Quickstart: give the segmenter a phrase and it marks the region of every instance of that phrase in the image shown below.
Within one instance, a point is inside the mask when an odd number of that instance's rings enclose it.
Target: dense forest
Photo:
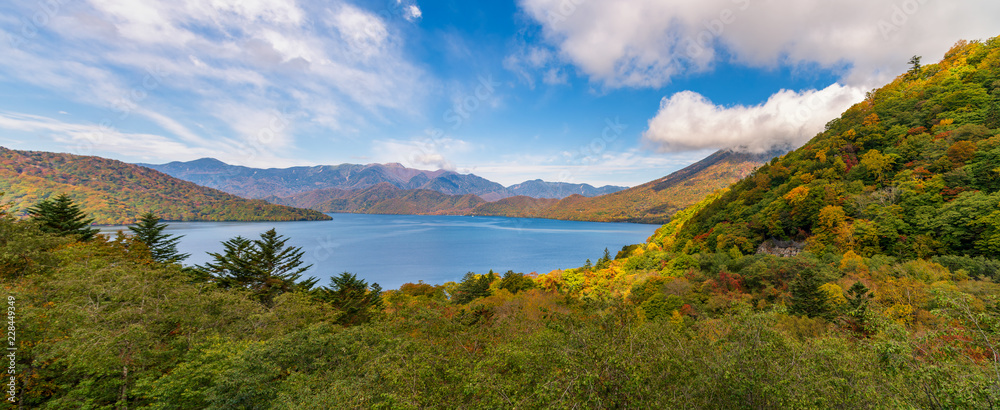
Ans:
[[[154,170],[118,161],[98,157],[30,151],[18,151],[0,147],[0,192],[6,192],[4,200],[12,205],[11,213],[20,214],[32,203],[64,192],[81,204],[83,210],[92,216],[97,224],[122,224],[135,222],[143,212],[152,211],[166,220],[177,221],[265,221],[328,220],[328,216],[316,211],[272,204],[259,200],[249,200],[174,178]]]
[[[442,284],[411,283],[386,291],[346,273],[319,287],[295,261],[302,251],[285,248],[278,232],[270,231],[259,239],[233,238],[210,265],[192,267],[154,255],[156,235],[107,237],[60,231],[44,218],[0,218],[0,274],[17,318],[16,388],[23,406],[33,408],[588,408],[994,408],[1000,406],[1000,236],[1000,105],[1000,37],[985,42],[959,42],[940,63],[924,65],[915,57],[912,69],[844,113],[807,144],[678,213],[646,242],[601,255],[579,267],[542,274],[470,273],[459,281]],[[135,230],[155,232],[154,217]],[[43,215],[53,204],[34,208]]]
[[[408,214],[412,215],[425,214],[465,215],[478,205],[485,203],[480,197],[471,194],[459,195],[450,195],[427,189],[400,189],[386,182],[381,182],[367,188],[358,190],[320,189],[285,197],[270,196],[264,199],[273,203],[312,209],[322,212],[334,212],[380,214]]]

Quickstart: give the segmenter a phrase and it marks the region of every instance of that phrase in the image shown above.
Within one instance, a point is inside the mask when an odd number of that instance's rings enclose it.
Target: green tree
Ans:
[[[874,149],[869,151],[861,157],[860,164],[868,170],[877,182],[881,182],[886,175],[887,171],[891,170],[894,160],[890,155],[884,155],[877,150]]]
[[[176,248],[176,243],[184,236],[178,236],[162,233],[168,225],[159,223],[160,219],[156,215],[151,212],[145,212],[140,218],[136,225],[127,227],[133,232],[136,239],[143,243],[148,247],[153,259],[158,262],[165,263],[178,263],[188,258],[191,254],[183,254],[178,252]]]
[[[996,102],[989,105],[984,125],[988,128],[993,129],[1000,128],[1000,103]]]
[[[452,297],[453,301],[460,304],[466,304],[478,298],[489,296],[492,294],[490,287],[491,283],[495,280],[497,275],[491,270],[488,274],[481,275],[477,275],[472,272],[468,272],[463,278],[462,282],[459,283]]]
[[[820,289],[821,281],[813,270],[808,269],[799,272],[798,278],[790,287],[792,299],[789,311],[793,314],[804,315],[814,318],[829,318],[830,314],[830,307],[828,301],[828,295]]]
[[[603,256],[599,259],[595,267],[599,270],[603,269],[609,266],[611,258],[608,248],[605,248]]]
[[[529,277],[522,273],[516,273],[509,269],[503,276],[500,281],[499,288],[509,290],[513,295],[521,291],[531,289],[536,287],[535,282]]]
[[[909,75],[915,77],[920,75],[922,66],[921,65],[921,56],[914,55],[908,62],[911,67],[908,72]]]
[[[374,282],[369,286],[365,281],[348,272],[343,272],[340,276],[331,277],[331,286],[319,289],[319,299],[329,303],[343,313],[337,320],[337,323],[346,326],[356,325],[369,322],[375,314],[383,310],[384,304],[381,295],[381,286]]]
[[[56,265],[57,261],[50,251],[70,239],[60,237],[42,232],[35,221],[27,220],[18,220],[9,215],[0,215],[0,278],[7,280],[25,275],[46,272]]]
[[[90,227],[94,220],[83,213],[67,194],[60,194],[56,198],[43,200],[27,209],[28,214],[41,224],[41,229],[45,232],[53,233],[60,236],[67,236],[76,235],[79,241],[87,241],[93,238],[100,230]]]
[[[303,265],[302,257],[305,253],[299,247],[286,247],[287,238],[278,235],[273,228],[260,235],[260,240],[251,240],[238,236],[223,243],[224,251],[220,253],[208,253],[213,257],[214,261],[195,267],[200,271],[213,277],[222,288],[240,288],[249,290],[257,300],[266,305],[271,306],[275,297],[283,293],[299,290],[310,291],[319,279],[312,277],[299,281],[303,273],[313,265]]]

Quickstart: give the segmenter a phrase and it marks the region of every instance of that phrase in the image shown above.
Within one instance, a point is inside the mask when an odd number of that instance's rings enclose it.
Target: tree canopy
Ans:
[[[90,227],[94,220],[81,211],[78,205],[66,194],[60,194],[54,198],[43,200],[28,208],[27,213],[34,219],[39,222],[42,230],[51,233],[61,236],[74,236],[80,241],[86,241],[92,239],[100,230]]]
[[[251,240],[238,236],[222,243],[224,250],[220,253],[208,253],[214,260],[203,265],[198,265],[196,269],[212,277],[214,281],[224,288],[238,288],[248,290],[257,300],[269,306],[278,295],[298,290],[310,291],[319,279],[311,277],[300,281],[302,276],[312,265],[303,266],[302,257],[304,253],[301,248],[286,246],[287,239],[280,235],[273,228],[260,235],[260,239]]]
[[[184,235],[179,236],[163,233],[163,231],[168,225],[159,222],[161,219],[151,212],[146,212],[141,216],[139,221],[135,225],[127,227],[135,236],[137,240],[145,244],[151,253],[153,260],[163,263],[179,263],[188,258],[190,254],[181,253],[176,250],[177,243]]]

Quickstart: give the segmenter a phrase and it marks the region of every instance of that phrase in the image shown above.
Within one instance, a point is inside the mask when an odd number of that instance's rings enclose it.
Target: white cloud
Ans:
[[[770,1],[752,0],[713,0],[685,2],[653,0],[584,1],[574,0],[520,0],[521,8],[541,26],[547,42],[558,50],[560,56],[595,81],[609,87],[661,87],[677,75],[710,69],[720,56],[728,56],[738,63],[769,67],[784,64],[814,63],[826,67],[850,66],[842,81],[850,85],[881,84],[904,70],[909,56],[922,55],[936,61],[956,40],[989,38],[999,33],[1000,2],[992,0],[961,0],[947,1],[913,0],[872,1],[868,0],[842,0],[834,2],[823,0]]]
[[[330,23],[337,29],[351,51],[365,60],[381,53],[388,36],[388,30],[386,24],[377,16],[350,5],[345,4],[340,6],[340,9],[333,13]]]
[[[864,89],[834,84],[822,90],[811,90],[800,92],[783,90],[773,95],[764,103],[753,106],[738,105],[727,107],[716,105],[698,93],[684,91],[662,99],[658,113],[648,122],[648,130],[643,133],[643,141],[662,152],[671,152],[709,148],[718,149],[726,148],[759,153],[764,152],[773,147],[796,148],[822,130],[827,122],[864,97]]]
[[[300,162],[277,156],[270,150],[249,144],[229,140],[209,141],[202,141],[203,145],[196,145],[177,141],[171,138],[156,134],[124,132],[108,124],[94,124],[66,122],[47,117],[29,114],[0,111],[0,129],[26,133],[63,144],[64,150],[76,155],[98,155],[112,153],[116,157],[131,161],[160,162],[191,160],[206,157],[213,157],[231,164],[264,167],[305,165]]]
[[[536,82],[536,73],[541,72],[541,79],[543,83],[550,85],[567,84],[567,76],[559,60],[548,48],[539,46],[530,46],[520,43],[515,51],[504,58],[503,63],[504,68],[516,74],[521,81],[533,89]]]
[[[419,20],[422,16],[422,11],[417,5],[413,4],[409,5],[405,8],[404,18],[411,22],[417,20]]]
[[[292,124],[264,145],[268,149],[289,149],[295,146],[294,130],[308,128],[312,133],[355,132],[370,121],[387,122],[395,115],[413,113],[431,84],[405,54],[403,39],[390,16],[376,14],[343,1],[247,0],[232,2],[186,0],[170,1],[89,0],[85,2],[61,2],[48,23],[38,27],[38,34],[12,45],[5,37],[22,32],[21,19],[0,19],[0,71],[4,81],[21,81],[75,102],[107,110],[105,115],[90,120],[109,119],[117,126],[132,125],[137,117],[160,127],[165,135],[193,147],[208,146],[207,139],[220,139],[227,144],[251,141],[268,117],[263,112],[292,112]],[[4,13],[29,17],[37,11],[34,3],[3,5]]]
[[[583,1],[575,0],[520,0],[520,7],[541,26],[544,39],[560,61],[573,65],[593,82],[609,88],[630,87],[662,87],[679,75],[711,70],[723,58],[736,65],[767,68],[782,66],[839,69],[840,82],[820,91],[780,91],[758,106],[718,107],[697,93],[686,91],[663,99],[659,111],[643,135],[645,142],[663,152],[707,148],[740,148],[761,152],[775,145],[795,147],[822,130],[822,126],[864,95],[861,91],[883,84],[904,71],[911,55],[925,55],[925,61],[936,61],[958,39],[984,39],[1000,34],[1000,3],[993,0],[932,1],[928,0],[842,0],[834,2],[822,0],[773,1],[751,0],[710,0],[694,2],[676,2],[656,0]],[[517,61],[527,60],[515,54]]]
[[[472,149],[472,145],[466,141],[449,138],[417,138],[406,141],[396,140],[377,140],[372,142],[372,155],[376,162],[385,163],[397,162],[412,168],[434,170],[442,169],[447,170],[456,170],[455,164],[450,159],[469,153]]]

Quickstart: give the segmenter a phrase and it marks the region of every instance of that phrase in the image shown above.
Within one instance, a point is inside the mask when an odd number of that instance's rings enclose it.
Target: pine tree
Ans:
[[[313,265],[302,266],[303,251],[297,247],[286,247],[287,238],[278,235],[273,228],[261,235],[259,240],[251,240],[238,236],[223,243],[224,253],[209,253],[215,260],[195,268],[214,278],[222,288],[241,288],[249,290],[257,300],[266,305],[271,305],[275,297],[283,293],[299,290],[310,291],[319,279],[312,277],[300,281],[301,275]]]
[[[990,129],[995,129],[1000,128],[1000,102],[993,102],[988,109],[985,121],[985,126]],[[994,94],[998,94],[995,91]]]
[[[459,283],[452,298],[453,301],[460,304],[466,304],[478,298],[490,296],[492,293],[490,286],[497,276],[492,270],[487,274],[481,275],[477,275],[472,272],[468,272],[463,278],[462,282]]]
[[[60,194],[56,198],[43,200],[27,209],[29,215],[41,224],[41,229],[45,232],[53,233],[60,236],[67,236],[76,235],[79,241],[87,241],[93,238],[100,230],[90,227],[94,220],[85,215],[67,194]]]
[[[909,69],[908,74],[912,77],[918,77],[921,73],[922,66],[921,65],[921,56],[914,55],[908,62],[911,66],[910,71]]]
[[[598,261],[595,267],[599,270],[606,268],[610,265],[611,257],[608,248],[605,248],[603,255]]]
[[[141,216],[136,225],[127,227],[134,233],[136,239],[147,245],[154,261],[165,263],[178,263],[189,257],[191,254],[182,254],[177,251],[176,244],[184,236],[178,236],[161,233],[168,225],[159,223],[159,218],[151,212],[147,212]]]
[[[499,286],[500,289],[505,289],[514,294],[524,290],[532,289],[536,287],[535,282],[529,277],[521,273],[516,273],[510,270],[505,273],[500,281]]]
[[[804,270],[799,273],[799,278],[791,286],[792,299],[789,311],[793,314],[804,315],[814,318],[830,318],[830,307],[827,298],[827,294],[823,292],[820,288],[822,284],[813,270]]]
[[[381,297],[381,287],[376,283],[369,285],[363,280],[348,272],[344,272],[340,275],[331,278],[331,286],[322,288],[318,292],[320,300],[326,301],[343,313],[337,320],[337,323],[346,326],[355,325],[368,322],[385,307]]]
[[[208,253],[215,261],[196,266],[197,269],[210,275],[220,287],[229,288],[249,287],[251,283],[257,279],[255,270],[251,264],[251,257],[253,242],[240,236],[222,242],[223,248],[223,253]]]

